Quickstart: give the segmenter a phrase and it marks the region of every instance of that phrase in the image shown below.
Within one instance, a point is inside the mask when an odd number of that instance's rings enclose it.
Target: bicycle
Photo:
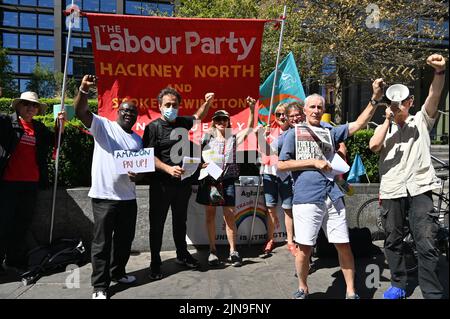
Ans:
[[[449,177],[448,172],[449,164],[433,156],[430,157],[441,165],[437,170],[437,175],[441,180],[441,186],[438,192],[432,192],[434,208],[438,215],[439,228],[437,237],[439,249],[445,256],[448,262],[449,246],[449,193],[445,191],[445,184]],[[358,228],[362,228],[367,227],[371,233],[373,241],[385,239],[385,234],[382,223],[382,217],[380,208],[381,204],[379,198],[371,198],[362,204],[358,210],[356,218]],[[413,272],[417,269],[417,253],[412,235],[409,230],[408,221],[407,221],[404,232],[403,247],[406,259],[406,267],[408,273]]]

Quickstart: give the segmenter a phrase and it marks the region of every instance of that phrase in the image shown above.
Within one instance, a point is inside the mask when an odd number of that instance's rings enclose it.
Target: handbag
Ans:
[[[211,204],[214,205],[223,205],[225,202],[223,185],[222,182],[215,182],[217,183],[213,183],[209,184],[209,199]]]

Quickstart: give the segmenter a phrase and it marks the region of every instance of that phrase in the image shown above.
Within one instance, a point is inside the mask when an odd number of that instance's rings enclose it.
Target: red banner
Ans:
[[[246,127],[249,111],[245,102],[246,96],[259,97],[260,72],[260,56],[263,28],[266,20],[234,19],[198,19],[96,14],[87,14],[91,33],[98,85],[99,115],[116,120],[118,106],[125,99],[133,99],[139,107],[139,117],[134,129],[138,134],[142,135],[145,125],[160,117],[157,95],[165,86],[172,86],[181,94],[183,99],[179,110],[179,115],[193,115],[204,102],[205,92],[215,92],[215,101],[204,122],[208,122],[216,109],[226,109],[232,116],[233,127],[239,129]]]

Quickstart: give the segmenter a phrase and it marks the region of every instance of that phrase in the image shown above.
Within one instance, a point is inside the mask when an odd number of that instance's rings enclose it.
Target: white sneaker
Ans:
[[[219,265],[219,259],[216,254],[217,253],[212,251],[209,253],[208,260],[208,264],[212,266],[216,266]]]
[[[104,291],[98,290],[100,291],[95,291],[92,296],[92,299],[107,299],[107,296],[105,291]]]
[[[136,277],[131,275],[125,275],[125,276],[119,279],[112,279],[113,282],[121,283],[122,284],[132,284],[136,281]]]

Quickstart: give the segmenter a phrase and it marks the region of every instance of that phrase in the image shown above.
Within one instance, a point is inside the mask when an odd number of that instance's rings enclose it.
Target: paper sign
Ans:
[[[332,172],[324,172],[324,175],[331,181],[333,180],[336,175],[340,175],[345,173],[349,171],[350,167],[339,155],[335,153],[330,163],[332,168]]]
[[[154,148],[146,148],[138,151],[120,150],[114,151],[114,160],[116,168],[116,173],[120,175],[121,174],[126,174],[130,171],[135,173],[150,172],[155,171],[154,154]]]
[[[218,165],[213,162],[210,162],[206,168],[205,167],[205,171],[215,179],[217,180],[221,175],[223,171]]]
[[[184,157],[183,160],[182,168],[183,168],[185,172],[181,176],[181,180],[183,180],[191,176],[195,173],[198,168],[199,164],[201,163],[201,159],[200,158],[192,157]]]

